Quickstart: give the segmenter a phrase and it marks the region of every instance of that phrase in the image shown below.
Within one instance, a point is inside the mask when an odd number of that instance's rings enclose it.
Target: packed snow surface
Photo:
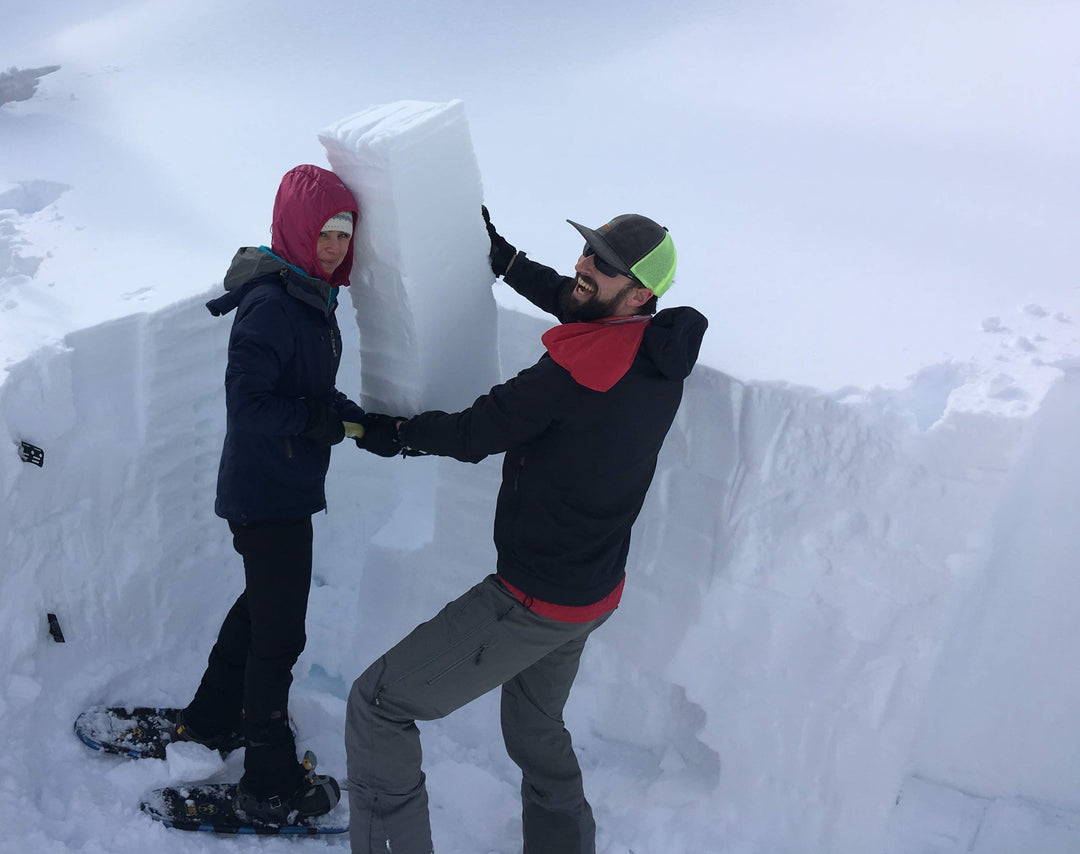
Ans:
[[[702,1],[659,21],[646,4],[549,10],[468,3],[404,10],[331,2],[314,12],[283,2],[125,4],[79,0],[56,16],[27,7],[5,11],[0,118],[0,413],[10,452],[0,454],[0,852],[205,852],[349,847],[345,837],[305,840],[217,838],[168,830],[138,812],[139,797],[155,785],[239,776],[242,760],[190,749],[138,763],[91,752],[70,731],[75,715],[92,704],[171,705],[189,700],[222,617],[243,586],[239,559],[212,504],[224,423],[223,373],[229,322],[205,311],[237,246],[264,244],[279,177],[301,161],[336,167],[364,207],[354,279],[339,313],[347,343],[338,387],[377,409],[460,408],[542,354],[543,321],[489,274],[480,202],[506,237],[538,260],[569,272],[581,243],[564,218],[595,224],[632,209],[662,220],[680,247],[680,274],[665,303],[697,305],[713,322],[634,534],[625,598],[616,615],[591,639],[566,713],[597,819],[600,854],[1067,854],[1080,850],[1080,672],[1069,663],[1080,641],[1077,602],[1080,358],[1075,145],[1080,141],[1074,71],[1078,10],[1064,3],[852,4],[832,0],[720,10]],[[315,578],[291,702],[300,748],[316,751],[322,771],[344,777],[344,701],[352,679],[397,639],[494,568],[491,525],[501,460],[377,459],[344,443],[333,450],[326,513],[315,517]],[[437,852],[519,852],[519,774],[502,749],[494,695],[422,729]],[[20,459],[20,441],[45,449],[41,468]],[[45,614],[56,614],[66,642],[52,640]]]

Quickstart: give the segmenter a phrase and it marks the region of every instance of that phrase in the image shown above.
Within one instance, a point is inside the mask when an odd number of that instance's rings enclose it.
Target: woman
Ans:
[[[341,354],[341,337],[335,315],[338,287],[347,285],[353,259],[353,236],[359,212],[350,190],[331,172],[308,164],[291,169],[282,179],[274,204],[271,247],[243,248],[235,256],[224,280],[226,294],[206,304],[215,317],[237,309],[229,340],[226,385],[227,429],[220,463],[215,512],[229,523],[235,549],[243,558],[246,587],[225,618],[195,697],[179,716],[174,739],[195,741],[220,750],[246,746],[244,772],[237,789],[236,807],[265,822],[283,822],[295,810],[301,817],[320,815],[332,809],[340,797],[338,782],[298,763],[287,708],[292,669],[305,644],[305,620],[312,565],[312,514],[326,508],[324,485],[332,446],[345,438],[345,422],[366,423],[363,410],[334,387]]]

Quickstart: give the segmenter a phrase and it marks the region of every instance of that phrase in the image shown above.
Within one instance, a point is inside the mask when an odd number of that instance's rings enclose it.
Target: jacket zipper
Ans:
[[[336,312],[336,305],[333,301],[335,297],[331,296],[328,300],[326,317],[329,329],[332,355],[335,360],[338,358],[337,339],[334,333],[334,326],[333,322]]]

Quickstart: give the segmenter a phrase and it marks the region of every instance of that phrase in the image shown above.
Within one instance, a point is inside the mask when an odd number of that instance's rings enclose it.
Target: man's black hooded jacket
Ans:
[[[595,391],[579,383],[547,353],[534,365],[479,398],[467,409],[458,413],[424,412],[403,424],[400,436],[407,447],[471,462],[505,451],[502,482],[497,502],[494,530],[499,575],[530,596],[556,605],[583,606],[600,601],[622,582],[632,526],[640,511],[655,470],[658,454],[680,404],[684,381],[694,366],[708,320],[694,309],[683,307],[661,311],[650,320],[628,371],[608,391]],[[519,254],[505,281],[543,310],[559,316],[558,293],[568,278]]]

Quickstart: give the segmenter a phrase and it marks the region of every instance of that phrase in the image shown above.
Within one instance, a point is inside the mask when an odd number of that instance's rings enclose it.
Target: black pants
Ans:
[[[196,695],[184,713],[195,731],[212,735],[233,730],[243,731],[246,743],[244,784],[252,793],[289,795],[298,787],[302,777],[288,716],[288,694],[292,679],[291,670],[306,644],[305,623],[312,565],[312,526],[310,517],[296,520],[248,524],[230,522],[234,548],[243,557],[246,587],[224,620]]]

